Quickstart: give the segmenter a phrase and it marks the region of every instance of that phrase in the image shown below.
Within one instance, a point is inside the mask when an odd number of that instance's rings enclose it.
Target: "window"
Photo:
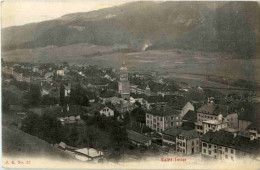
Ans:
[[[192,141],[192,147],[194,145],[194,141]]]
[[[232,155],[234,151],[232,150],[234,149],[231,149],[231,153]]]
[[[225,148],[225,152],[228,152],[228,148]]]
[[[149,118],[149,115],[147,115],[147,118]]]
[[[203,153],[206,153],[206,149],[203,149]]]
[[[228,155],[225,155],[225,158],[228,159]]]
[[[211,144],[209,144],[209,148],[211,148]]]
[[[175,117],[171,117],[171,120],[175,119],[173,118]]]
[[[171,122],[171,126],[175,125],[173,124],[175,123]]]
[[[211,155],[211,151],[209,151],[209,155]]]
[[[160,121],[163,121],[163,118],[160,118]]]
[[[214,149],[214,153],[217,153],[217,149]]]
[[[217,158],[216,154],[215,156],[214,156],[216,160]]]
[[[184,148],[185,147],[185,143],[183,143]]]
[[[234,161],[233,155],[232,157],[231,155],[231,160]]]
[[[206,147],[207,147],[207,143],[203,143],[203,146]]]

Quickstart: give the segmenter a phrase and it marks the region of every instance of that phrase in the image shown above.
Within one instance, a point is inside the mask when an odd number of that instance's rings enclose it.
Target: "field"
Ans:
[[[205,81],[206,80],[205,76],[209,75],[213,75],[229,77],[235,79],[240,79],[238,78],[260,82],[260,59],[235,59],[230,55],[219,53],[213,53],[177,50],[153,50],[128,53],[119,52],[115,50],[115,47],[111,46],[99,46],[84,44],[77,44],[62,47],[52,46],[42,48],[30,49],[21,49],[5,52],[3,52],[2,57],[7,61],[14,61],[38,63],[50,62],[57,63],[61,63],[65,61],[72,65],[97,65],[103,67],[114,67],[118,69],[124,60],[127,66],[130,71],[157,71],[160,75],[160,73],[164,74],[168,73],[172,78],[187,80],[194,82],[196,80]],[[200,82],[194,84],[199,84]]]

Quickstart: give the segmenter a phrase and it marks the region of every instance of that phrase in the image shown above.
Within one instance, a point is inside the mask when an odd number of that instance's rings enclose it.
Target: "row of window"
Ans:
[[[217,119],[217,117],[209,116],[205,115],[205,118],[211,119],[215,118],[213,119]],[[202,115],[198,114],[199,117],[204,118],[204,115]]]
[[[153,116],[148,114],[145,116],[149,119],[150,118],[151,120]],[[163,118],[161,117],[156,117],[158,122],[159,120],[162,121],[163,121]],[[174,120],[174,117],[173,116],[169,119]],[[180,117],[176,117],[176,120],[180,119],[178,118]],[[166,117],[166,120],[168,120],[168,117]]]
[[[223,147],[219,147],[220,151],[219,152],[220,154],[227,153],[228,153],[229,148],[224,147],[223,148],[225,148],[225,152],[222,152],[222,148]],[[206,147],[211,148],[211,146],[213,145],[209,144],[203,142],[203,147]],[[214,149],[215,147],[214,152],[217,153],[217,148],[216,150],[217,146],[215,145],[214,144]],[[230,149],[230,153],[233,154],[234,152],[234,150],[232,149]],[[210,156],[211,152],[209,149],[209,154]],[[203,153],[206,153],[206,149],[204,149],[205,152]]]

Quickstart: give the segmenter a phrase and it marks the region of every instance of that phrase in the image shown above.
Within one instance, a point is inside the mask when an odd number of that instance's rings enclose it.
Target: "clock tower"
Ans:
[[[126,65],[125,67],[125,62],[123,62],[123,64],[121,68],[120,69],[120,81],[118,83],[118,91],[122,98],[125,99],[129,99],[130,95],[130,87],[128,79],[128,71]]]

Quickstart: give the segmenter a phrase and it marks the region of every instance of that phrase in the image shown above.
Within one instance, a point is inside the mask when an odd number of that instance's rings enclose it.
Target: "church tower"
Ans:
[[[128,71],[126,65],[125,67],[125,62],[123,62],[123,64],[121,68],[120,69],[120,81],[118,83],[118,91],[122,98],[125,99],[129,99],[130,95],[130,87],[128,79]]]

